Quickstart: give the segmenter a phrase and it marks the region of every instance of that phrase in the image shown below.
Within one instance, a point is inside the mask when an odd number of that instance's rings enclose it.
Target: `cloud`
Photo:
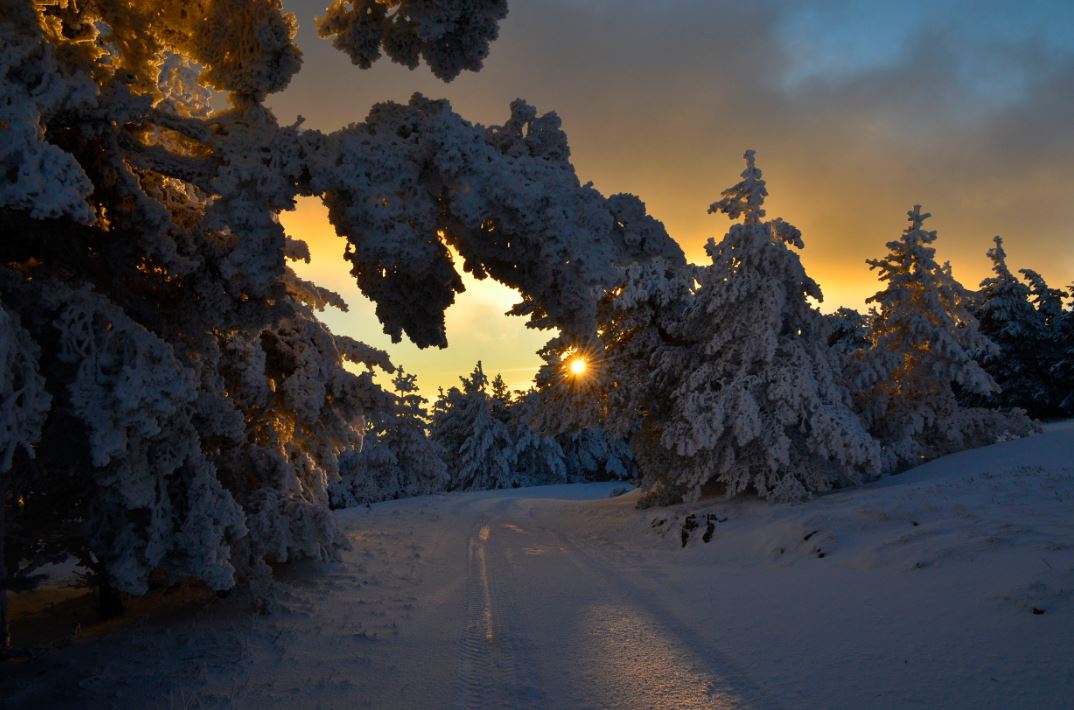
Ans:
[[[1074,163],[1074,3],[985,0],[922,0],[894,3],[854,0],[727,2],[708,0],[514,0],[484,70],[442,85],[424,67],[412,72],[384,61],[363,73],[311,32],[317,2],[285,3],[299,16],[305,65],[288,90],[271,101],[282,122],[304,113],[310,126],[331,129],[363,118],[374,100],[405,100],[414,91],[447,98],[466,119],[487,123],[502,121],[516,96],[561,115],[580,177],[607,193],[637,193],[693,259],[702,259],[705,239],[725,233],[728,221],[706,214],[706,206],[739,175],[743,149],[755,147],[770,189],[769,211],[801,227],[805,237],[804,263],[829,296],[825,306],[858,305],[878,287],[863,259],[882,255],[885,243],[902,232],[907,208],[920,201],[934,216],[939,257],[952,260],[957,276],[973,287],[988,269],[985,253],[994,234],[1004,234],[1012,266],[1038,268],[1055,286],[1073,281]],[[448,332],[453,348],[465,348],[470,334]]]

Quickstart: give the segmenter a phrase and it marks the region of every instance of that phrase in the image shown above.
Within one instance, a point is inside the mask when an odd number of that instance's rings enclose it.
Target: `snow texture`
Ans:
[[[166,595],[135,624],[87,630],[69,646],[8,667],[0,678],[0,694],[11,709],[60,706],[219,707],[599,707],[1064,708],[1074,694],[1070,663],[1074,648],[1074,422],[1064,422],[1042,435],[952,455],[858,489],[838,491],[799,506],[770,506],[754,500],[705,501],[655,510],[636,510],[640,491],[609,498],[614,482],[421,497],[336,512],[340,525],[355,544],[337,563],[292,568],[280,581],[280,611],[253,619],[229,599],[168,610]],[[710,515],[714,533],[703,541]]]

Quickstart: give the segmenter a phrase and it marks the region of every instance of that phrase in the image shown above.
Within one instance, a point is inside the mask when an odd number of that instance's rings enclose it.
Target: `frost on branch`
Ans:
[[[45,382],[39,371],[38,363],[39,349],[28,333],[21,327],[18,317],[8,312],[0,303],[0,475],[10,470],[17,450],[22,449],[28,456],[33,457],[33,446],[40,438],[41,428],[51,403],[51,399],[45,388]]]
[[[524,101],[512,103],[512,117],[504,126],[487,129],[467,123],[451,111],[449,104],[415,95],[407,105],[388,103],[375,105],[366,121],[328,136],[320,149],[323,159],[312,167],[312,191],[323,194],[331,222],[349,242],[346,257],[362,291],[375,302],[386,332],[398,341],[404,331],[417,345],[446,345],[443,312],[463,287],[446,245],[454,247],[463,258],[463,268],[479,278],[489,276],[522,292],[525,298],[511,312],[529,316],[533,327],[558,326],[577,338],[593,332],[599,294],[619,280],[621,267],[633,260],[682,253],[634,197],[619,196],[608,199],[576,177],[558,118],[551,114],[540,117]]]
[[[355,64],[364,69],[380,58],[382,49],[393,61],[414,69],[423,58],[436,76],[445,81],[453,80],[462,70],[479,71],[489,51],[489,44],[497,38],[499,22],[507,15],[507,0],[334,0],[323,18],[317,18],[319,36],[332,39],[333,46],[347,54]]]
[[[85,200],[94,188],[76,158],[46,140],[44,126],[50,115],[61,110],[74,110],[92,103],[97,89],[87,76],[79,74],[64,76],[57,65],[53,49],[41,36],[31,9],[13,7],[0,17],[0,113],[0,207],[27,210],[35,220],[66,216],[84,223],[92,221],[93,211]]]
[[[177,581],[195,575],[220,590],[235,584],[229,539],[245,533],[242,511],[217,479],[215,467],[205,458],[194,423],[194,401],[199,397],[192,371],[179,364],[171,346],[126,316],[124,312],[87,288],[74,290],[51,283],[41,305],[54,313],[58,360],[75,368],[68,390],[65,408],[80,420],[87,433],[90,463],[96,468],[95,483],[98,489],[93,506],[86,512],[93,529],[92,549],[118,590],[143,594],[151,572],[162,573]]]

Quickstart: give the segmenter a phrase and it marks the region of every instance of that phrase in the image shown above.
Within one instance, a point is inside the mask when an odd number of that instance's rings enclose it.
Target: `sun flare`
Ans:
[[[569,364],[569,371],[575,376],[581,376],[587,371],[587,364],[585,359],[581,357],[574,357]]]

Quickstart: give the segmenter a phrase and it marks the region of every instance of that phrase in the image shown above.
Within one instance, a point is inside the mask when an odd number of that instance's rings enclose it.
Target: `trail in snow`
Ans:
[[[798,506],[771,506],[755,501],[711,502],[645,511],[635,510],[636,493],[609,499],[610,483],[450,495],[398,501],[337,513],[354,547],[338,563],[290,565],[279,572],[277,612],[255,617],[235,601],[214,600],[130,618],[27,662],[0,666],[0,707],[280,708],[744,708],[1068,707],[1074,684],[1074,426],[1058,426],[1038,437],[947,457],[868,487],[838,493]],[[721,520],[709,545],[694,537],[684,549],[679,532],[685,515],[711,513]]]
[[[505,499],[480,521],[470,542],[471,560],[468,583],[468,621],[460,656],[460,692],[457,707],[698,707],[727,708],[764,706],[760,692],[716,653],[689,643],[658,609],[610,569],[582,551],[560,531],[532,522],[526,500]]]

